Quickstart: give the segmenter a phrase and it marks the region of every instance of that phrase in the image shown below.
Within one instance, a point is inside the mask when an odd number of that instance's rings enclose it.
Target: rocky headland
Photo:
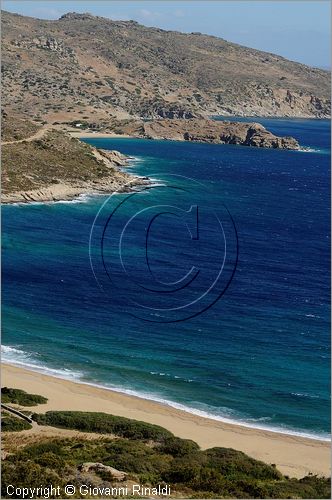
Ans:
[[[298,150],[300,146],[296,139],[289,137],[279,137],[273,134],[260,124],[256,123],[206,120],[195,119],[183,120],[166,120],[149,121],[143,125],[144,131],[142,135],[148,138],[157,139],[182,140],[187,141],[213,143],[216,144],[229,144],[256,147],[286,149]]]
[[[71,136],[68,131],[64,131],[66,124],[59,124],[55,127],[48,124],[42,126],[18,116],[9,115],[3,110],[2,117],[2,199],[2,203],[69,200],[82,194],[101,193],[109,193],[117,191],[127,191],[148,182],[147,178],[143,179],[125,172],[123,168],[129,165],[129,159],[124,155],[116,151],[109,151],[95,148]],[[173,140],[238,145],[240,146],[299,150],[300,146],[294,138],[276,136],[257,123],[234,122],[199,119],[163,119],[144,122],[128,120],[121,125],[117,122],[116,130],[110,125],[103,128],[105,134],[114,135],[114,129],[119,134],[140,138]],[[88,128],[78,133],[84,135],[92,131]]]
[[[300,146],[297,140],[292,137],[280,137],[275,135],[266,129],[263,125],[253,122],[219,121],[208,119],[197,118],[193,119],[165,119],[144,121],[142,120],[132,120],[112,121],[108,123],[85,123],[84,129],[79,132],[74,128],[68,128],[73,136],[82,137],[86,136],[95,137],[99,135],[106,136],[115,135],[151,139],[159,139],[210,143],[219,144],[230,144],[242,146],[281,149],[286,149],[299,150]],[[61,124],[61,126],[66,126],[66,124]]]
[[[16,121],[5,119],[3,123],[3,134],[6,139],[12,138],[2,143],[2,203],[70,200],[82,194],[122,192],[147,183],[146,179],[126,173],[123,169],[129,162],[129,158],[116,151],[106,151],[95,148],[76,139],[64,132],[43,127],[35,127],[24,120]],[[22,134],[28,130],[34,134],[23,139]],[[21,138],[13,140],[13,135]]]

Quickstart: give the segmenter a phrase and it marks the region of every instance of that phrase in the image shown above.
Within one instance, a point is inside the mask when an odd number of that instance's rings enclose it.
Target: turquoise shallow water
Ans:
[[[108,197],[98,196],[68,202],[5,206],[3,212],[3,360],[32,367],[58,376],[110,387],[160,401],[201,414],[262,427],[325,437],[330,429],[329,338],[329,173],[330,151],[328,122],[309,120],[262,120],[273,132],[296,136],[311,152],[274,151],[241,147],[125,139],[95,139],[87,141],[104,148],[116,149],[135,157],[131,167],[136,174],[152,176],[172,190],[160,185],[125,202],[117,212],[117,218],[106,226],[108,215],[127,195],[118,195],[105,205],[93,230],[89,256],[89,240],[94,219]],[[200,304],[207,306],[230,284],[220,299],[203,313],[187,321],[160,323],[164,316],[157,308],[177,309],[185,302],[193,301],[209,288],[224,259],[224,240],[209,207],[222,220],[227,242],[227,257],[221,281]],[[175,213],[156,218],[151,230],[149,260],[154,277],[165,284],[156,293],[156,285],[144,266],[143,236],[148,220],[141,215],[128,228],[122,241],[125,275],[119,261],[117,237],[137,208],[176,206]],[[191,239],[180,217],[192,205],[199,207],[199,239]],[[199,273],[192,286],[181,289],[176,295],[167,292],[167,283],[180,281],[185,270]],[[189,229],[194,236],[197,221],[192,211],[187,218]],[[238,238],[238,263],[232,280],[237,255],[236,234],[225,206],[233,218]],[[100,259],[100,236],[104,236],[104,263]],[[183,319],[173,309],[166,319]],[[96,281],[90,266],[90,256],[100,285]],[[194,304],[188,312],[198,313]],[[153,292],[136,285],[155,288]],[[143,309],[138,303],[155,309]]]

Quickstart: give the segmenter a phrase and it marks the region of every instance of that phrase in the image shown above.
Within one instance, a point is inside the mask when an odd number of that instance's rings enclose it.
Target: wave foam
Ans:
[[[2,363],[6,364],[10,364],[21,367],[30,369],[30,370],[56,377],[70,380],[79,382],[80,377],[84,376],[82,372],[75,371],[64,368],[63,369],[53,368],[49,367],[38,362],[39,353],[32,353],[16,348],[9,346],[1,345],[1,359]]]
[[[1,345],[2,363],[18,366],[29,369],[36,372],[86,385],[103,389],[151,401],[188,413],[201,417],[233,425],[282,434],[329,442],[331,438],[326,434],[311,433],[275,426],[265,425],[260,422],[269,421],[271,417],[249,418],[245,419],[241,418],[239,414],[230,408],[219,408],[220,414],[213,413],[213,408],[200,403],[201,409],[184,404],[165,399],[155,394],[102,384],[95,382],[84,380],[84,374],[80,372],[76,372],[71,370],[51,368],[40,364],[35,359],[39,353],[31,353],[21,350],[16,347]]]
[[[48,202],[43,202],[43,204],[69,204],[86,203],[91,200],[91,198],[95,195],[91,194],[83,193],[72,199],[64,200],[60,200]]]

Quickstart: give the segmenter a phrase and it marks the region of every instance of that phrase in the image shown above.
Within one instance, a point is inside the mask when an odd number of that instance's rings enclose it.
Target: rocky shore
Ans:
[[[84,130],[78,132],[76,128],[71,130],[71,135],[77,137],[108,137],[112,136],[121,137],[133,137],[149,139],[158,139],[211,143],[216,144],[230,144],[242,146],[295,150],[299,150],[300,146],[296,139],[292,137],[279,137],[270,132],[262,125],[258,123],[254,123],[229,121],[220,121],[208,119],[197,118],[193,119],[164,119],[147,121],[139,120],[119,120],[110,123],[92,124],[91,129],[88,125]]]
[[[119,178],[114,179],[114,177],[107,178],[102,181],[97,181],[88,183],[66,184],[60,184],[53,186],[27,191],[19,191],[2,194],[1,200],[3,204],[20,203],[66,201],[72,200],[82,195],[105,194],[110,194],[116,192],[128,192],[136,188],[149,184],[149,178],[140,178],[129,174],[125,174]]]
[[[50,201],[70,200],[83,194],[108,193],[129,191],[138,186],[147,184],[149,179],[135,176],[124,171],[123,167],[129,166],[130,159],[117,151],[108,151],[95,148],[78,140],[60,131],[50,130],[46,127],[35,130],[33,136],[2,144],[2,203],[22,203]],[[4,122],[4,131],[11,124]]]
[[[4,141],[2,147],[2,203],[53,201],[72,199],[82,194],[103,193],[111,193],[117,191],[127,191],[150,181],[124,172],[123,167],[128,166],[128,158],[119,152],[98,149],[78,140],[63,131],[64,123],[57,130],[47,123],[44,127],[36,127],[33,123],[28,128],[25,120],[14,119],[5,116],[3,122],[3,136],[12,140]],[[300,150],[298,142],[293,137],[278,137],[257,123],[222,121],[193,118],[195,119],[165,119],[148,121],[132,120],[121,123],[117,122],[117,130],[120,135],[140,138],[174,140],[220,144],[229,144],[242,146],[294,150]],[[103,129],[107,133],[114,134],[114,129],[110,126]],[[82,135],[90,133],[87,128]],[[27,137],[27,133],[33,134]]]
[[[157,139],[182,140],[186,141],[201,142],[220,144],[230,144],[254,147],[272,148],[298,150],[300,147],[296,139],[289,137],[279,137],[273,134],[260,124],[256,123],[206,120],[199,119],[177,120],[155,120],[144,124],[144,130],[143,135],[148,138]]]

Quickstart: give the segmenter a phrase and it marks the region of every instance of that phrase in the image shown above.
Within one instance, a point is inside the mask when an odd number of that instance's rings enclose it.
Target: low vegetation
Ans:
[[[2,11],[2,59],[3,103],[28,118],[33,116],[48,121],[73,121],[87,115],[92,120],[106,120],[112,116],[141,116],[147,118],[188,118],[194,116],[217,114],[221,115],[326,117],[330,116],[330,72],[289,61],[278,56],[248,48],[200,33],[185,34],[146,27],[131,21],[119,21],[80,14],[70,13],[57,20],[41,20]]]
[[[68,429],[74,429],[86,433],[100,433],[102,437],[88,439],[87,434],[81,438],[53,439],[44,440],[26,446],[18,452],[8,456],[3,465],[2,479],[3,485],[3,496],[6,497],[6,484],[23,484],[32,487],[50,482],[61,487],[68,483],[78,486],[88,479],[79,472],[81,464],[85,462],[97,462],[127,472],[127,480],[149,486],[160,484],[169,484],[175,496],[198,498],[330,498],[330,483],[328,479],[308,476],[300,480],[289,478],[283,475],[273,466],[254,459],[239,451],[227,448],[214,448],[202,451],[195,442],[177,437],[167,430],[155,425],[102,413],[59,411],[51,411],[44,414],[34,414],[33,419],[39,424]],[[115,485],[103,471],[88,474],[89,485],[96,486],[101,484]]]
[[[48,400],[43,396],[35,394],[30,394],[23,390],[4,387],[1,390],[1,399],[2,403],[13,403],[19,405],[28,407],[31,406],[35,406],[39,404],[45,404]]]
[[[1,135],[1,140],[5,142],[15,141],[24,139],[33,135],[40,129],[40,124],[38,125],[35,123],[18,116],[12,117],[9,120],[7,113],[2,109],[1,116],[2,120]]]
[[[17,432],[19,431],[31,429],[33,427],[27,421],[13,415],[7,414],[3,412],[1,416],[1,431],[4,432]]]
[[[105,177],[111,174],[110,169],[106,167],[103,161],[97,159],[92,153],[90,146],[59,131],[50,130],[42,138],[29,142],[25,141],[19,143],[4,145],[2,149],[2,176],[3,192],[7,193],[37,189],[63,182],[93,181],[98,178]]]
[[[127,485],[131,481],[148,486],[155,486],[159,484],[168,484],[175,496],[192,498],[330,498],[330,485],[327,479],[310,476],[300,480],[286,478],[274,467],[253,459],[241,452],[224,448],[214,448],[202,452],[194,442],[166,436],[163,443],[147,442],[121,438],[115,439],[106,438],[94,439],[76,438],[50,439],[28,445],[7,457],[2,464],[2,496],[6,499],[8,483],[18,486],[33,487],[50,484],[62,487],[67,483],[76,485],[78,491],[80,484],[88,484],[93,487],[103,485],[111,486],[115,484],[105,473],[90,473],[84,476],[79,472],[81,463],[96,462],[127,472]],[[76,498],[81,498],[78,492]]]
[[[218,447],[202,451],[194,441],[180,438],[160,426],[104,413],[73,411],[49,411],[44,414],[35,413],[31,416],[37,424],[51,426],[56,436],[56,428],[76,430],[83,434],[66,437],[43,437],[38,433],[28,436],[18,445],[17,440],[5,440],[5,458],[2,464],[2,498],[8,498],[7,485],[13,484],[17,487],[36,488],[43,484],[63,488],[67,483],[76,486],[76,494],[71,498],[84,498],[78,489],[83,483],[93,487],[129,487],[134,483],[150,487],[169,485],[173,497],[188,498],[330,498],[330,480],[311,475],[299,480],[285,476],[273,466],[256,460],[239,451]],[[46,398],[13,389],[3,388],[2,393],[8,402],[18,401],[27,403],[45,402]],[[31,427],[27,423],[11,415],[5,415],[2,425],[4,431],[18,431]],[[108,470],[107,466],[126,472],[124,482],[116,482]],[[82,464],[87,462],[106,467],[83,470]]]
[[[163,428],[158,426],[126,418],[103,413],[78,412],[72,411],[50,411],[45,414],[34,414],[32,417],[38,424],[70,429],[75,429],[84,432],[91,432],[105,434],[110,434],[135,440],[150,440],[156,442],[162,442],[167,438],[173,436],[170,432]]]

